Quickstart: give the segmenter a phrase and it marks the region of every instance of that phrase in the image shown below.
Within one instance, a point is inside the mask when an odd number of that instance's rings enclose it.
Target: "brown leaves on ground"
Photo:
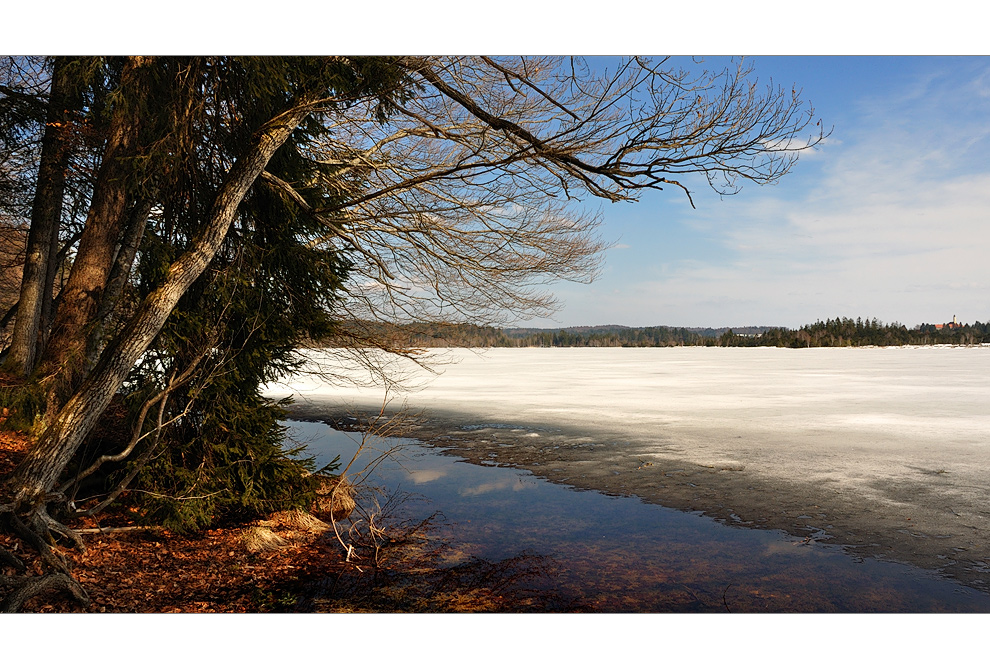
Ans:
[[[251,524],[207,530],[193,535],[180,535],[155,527],[102,533],[91,518],[74,523],[73,528],[85,530],[86,552],[63,547],[56,549],[72,563],[72,573],[89,594],[92,603],[85,608],[65,595],[29,600],[23,611],[61,612],[80,611],[96,612],[459,611],[575,610],[573,605],[546,599],[546,592],[531,587],[554,569],[543,557],[524,555],[494,563],[469,559],[458,560],[445,545],[428,539],[428,520],[386,537],[380,530],[374,536],[357,534],[335,534],[328,515],[285,511]],[[7,477],[31,443],[25,435],[0,430],[0,477]],[[0,546],[20,557],[33,573],[41,573],[39,557],[16,537],[0,532]],[[273,533],[286,543],[258,549],[248,541],[253,529]],[[102,516],[104,527],[127,525],[127,516]],[[357,549],[349,562],[341,541],[356,541]],[[0,565],[1,573],[14,576],[18,570]]]
[[[195,536],[186,537],[163,531],[144,531],[87,536],[87,551],[81,555],[72,555],[75,563],[74,574],[94,599],[89,611],[175,612],[243,612],[293,608],[296,600],[289,592],[300,586],[300,576],[309,571],[313,563],[323,563],[330,569],[339,561],[339,550],[316,538],[308,545],[290,543],[280,550],[251,554],[240,537],[245,527],[210,530]]]
[[[250,554],[239,537],[244,528],[224,528],[186,537],[163,531],[140,531],[86,536],[87,549],[84,554],[75,550],[61,549],[73,564],[73,574],[91,596],[92,603],[84,609],[68,598],[29,602],[24,611],[157,612],[238,612],[294,609],[295,596],[290,593],[300,588],[302,577],[319,564],[331,570],[340,562],[338,549],[318,539],[307,545],[290,544],[276,552]],[[11,537],[0,535],[0,543],[9,549],[18,549],[18,542]],[[24,551],[14,551],[25,557]]]
[[[2,430],[3,421],[6,417],[6,407],[0,410],[0,475],[4,476],[8,475],[24,456],[29,444],[28,438],[23,433]]]
[[[157,612],[229,612],[293,610],[296,592],[311,574],[349,568],[343,561],[342,550],[332,533],[315,533],[304,528],[294,528],[276,518],[270,527],[288,541],[280,550],[255,554],[249,552],[241,537],[250,525],[208,530],[194,535],[184,536],[159,529],[85,534],[86,552],[62,547],[57,549],[71,561],[73,574],[91,596],[92,604],[84,609],[67,597],[48,600],[39,599],[27,602],[24,611]],[[23,457],[31,441],[23,434],[0,430],[0,477],[6,477]],[[16,537],[0,532],[0,546],[17,555],[37,572],[37,556]],[[77,523],[76,529],[97,529],[93,521]],[[7,575],[16,575],[14,568],[3,568]],[[121,522],[121,518],[103,520]]]

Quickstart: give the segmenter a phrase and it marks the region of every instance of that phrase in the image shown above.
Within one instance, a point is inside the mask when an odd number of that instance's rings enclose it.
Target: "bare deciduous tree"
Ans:
[[[508,318],[548,315],[557,305],[543,284],[560,279],[591,281],[605,246],[597,234],[601,216],[581,207],[587,199],[635,200],[642,190],[672,188],[688,197],[697,178],[720,193],[735,193],[745,181],[773,183],[789,170],[801,150],[815,145],[824,135],[796,91],[759,87],[746,67],[701,76],[639,58],[620,61],[612,74],[593,75],[581,63],[561,58],[409,58],[403,60],[420,92],[408,102],[393,101],[397,111],[382,126],[366,108],[332,120],[333,132],[311,151],[316,159],[337,168],[324,186],[331,192],[351,192],[360,183],[360,196],[326,206],[306,202],[291,186],[267,174],[267,181],[327,220],[327,233],[310,243],[335,245],[354,260],[348,310],[354,320],[498,323]]]
[[[214,260],[251,191],[268,187],[319,224],[304,242],[339,251],[351,265],[345,300],[332,301],[344,344],[387,346],[370,324],[424,321],[497,323],[508,317],[547,315],[555,306],[545,284],[560,279],[587,281],[594,278],[604,245],[597,234],[600,216],[583,208],[584,200],[633,201],[644,190],[671,188],[689,197],[697,179],[723,194],[735,192],[743,182],[772,183],[788,171],[799,153],[824,137],[796,92],[759,86],[743,64],[717,73],[692,74],[663,60],[619,59],[611,72],[595,73],[579,60],[562,58],[412,57],[378,59],[282,59],[298,82],[265,71],[264,85],[278,103],[270,110],[251,110],[250,93],[228,98],[222,74],[246,65],[221,59],[122,59],[118,89],[110,94],[108,135],[96,145],[92,189],[80,188],[76,201],[89,201],[88,214],[51,337],[40,331],[32,341],[48,341],[40,355],[26,355],[70,389],[49,408],[50,421],[9,482],[1,509],[35,543],[55,571],[67,570],[39,541],[50,530],[70,534],[47,514],[47,504],[63,499],[57,491],[67,465],[136,362],[147,351],[181,297]],[[163,209],[188,206],[166,190],[176,185],[147,167],[160,161],[181,174],[183,168],[167,162],[176,147],[210,166],[202,172],[215,180],[196,193],[209,192],[212,204],[187,214],[196,223],[163,278],[138,304],[118,305],[119,277],[127,277],[138,256],[130,234]],[[267,164],[287,141],[318,166],[313,183],[294,183]],[[153,89],[173,76],[181,107],[163,112],[160,135],[142,139]],[[256,115],[236,150],[211,146],[225,126],[239,123]],[[83,364],[86,354],[102,351],[96,364]],[[298,141],[297,128],[319,128]],[[94,328],[96,317],[115,328]],[[44,240],[59,239],[46,230]]]

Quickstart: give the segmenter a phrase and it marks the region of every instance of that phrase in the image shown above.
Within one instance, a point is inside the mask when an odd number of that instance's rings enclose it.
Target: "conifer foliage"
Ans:
[[[52,238],[27,241],[42,251],[35,271],[21,283],[41,282],[52,268],[68,274],[57,292],[50,326],[37,318],[44,308],[19,299],[15,330],[27,328],[26,346],[19,349],[16,338],[5,352],[7,370],[25,378],[20,388],[8,389],[4,402],[32,418],[36,443],[5,485],[4,518],[40,550],[53,577],[46,581],[26,580],[18,591],[53,584],[80,596],[63,559],[44,546],[56,536],[79,540],[64,524],[67,517],[97,513],[127,489],[133,490],[129,505],[147,517],[185,531],[226,517],[301,506],[313,495],[307,464],[283,451],[282,408],[260,396],[260,384],[287,370],[291,350],[303,339],[328,335],[332,322],[329,310],[347,270],[339,250],[310,248],[313,219],[301,213],[298,204],[254,181],[265,170],[297,184],[319,204],[332,200],[328,194],[305,188],[319,166],[299,149],[329,127],[306,119],[336,113],[360,99],[384,116],[387,105],[381,92],[400,100],[401,72],[386,60],[321,58],[308,59],[138,58],[54,59],[51,70],[62,74],[63,95],[49,95],[49,104],[77,103],[66,115],[75,124],[34,122],[42,164],[47,151],[73,156],[49,169],[66,194],[44,212]],[[105,421],[123,418],[120,411],[103,412],[123,403],[130,406],[128,430],[106,430]],[[62,243],[72,247],[71,265],[54,268],[51,250]],[[63,225],[66,207],[88,211],[80,228]],[[44,178],[28,168],[11,176],[15,183]],[[38,211],[44,189],[39,181],[32,210]],[[83,186],[74,192],[63,187],[76,180]],[[17,128],[30,135],[29,118]],[[75,141],[85,128],[89,143]],[[103,414],[103,425],[86,441]]]
[[[3,301],[10,329],[1,365],[20,381],[0,391],[3,404],[33,430],[33,446],[0,491],[0,514],[44,555],[48,570],[67,576],[67,565],[45,547],[57,537],[79,540],[63,522],[74,515],[96,513],[130,489],[129,504],[148,518],[182,529],[200,528],[219,519],[304,504],[313,491],[303,463],[282,453],[281,408],[260,396],[261,384],[293,369],[293,351],[302,341],[396,349],[377,324],[495,322],[509,315],[547,314],[555,301],[541,286],[554,279],[592,280],[604,246],[595,233],[600,217],[580,207],[581,199],[631,200],[644,189],[690,192],[689,178],[728,194],[745,182],[771,183],[787,172],[800,152],[825,136],[796,92],[759,86],[745,65],[734,63],[722,71],[694,73],[650,59],[620,59],[611,70],[597,73],[578,60],[562,58],[412,57],[59,57],[50,59],[7,58],[0,69],[0,210],[3,238],[23,241],[20,293]],[[126,428],[105,439],[106,411],[129,419]]]

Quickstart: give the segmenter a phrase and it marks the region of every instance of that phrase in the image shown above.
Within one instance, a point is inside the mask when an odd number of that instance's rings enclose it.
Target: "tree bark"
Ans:
[[[220,248],[244,197],[271,157],[310,111],[304,104],[292,108],[265,124],[255,135],[251,144],[232,167],[216,198],[206,226],[191,242],[188,250],[172,264],[162,285],[146,297],[124,329],[104,352],[95,368],[61,410],[11,476],[11,488],[16,508],[22,512],[30,512],[43,504],[81,443],[99,418],[137,360],[144,352],[158,333],[181,296],[206,268]]]
[[[34,199],[19,301],[10,348],[5,367],[8,371],[26,377],[32,372],[37,357],[39,334],[48,275],[54,268],[69,152],[69,134],[68,130],[71,83],[66,71],[67,57],[56,57],[54,62],[48,112],[43,137],[37,185]]]
[[[88,338],[86,360],[86,372],[90,371],[96,364],[103,348],[106,321],[116,308],[130,273],[139,248],[153,203],[151,199],[146,198],[138,202],[132,209],[128,219],[127,228],[116,255],[112,269]]]
[[[91,205],[74,262],[52,325],[52,331],[38,366],[41,375],[50,379],[48,415],[52,415],[75,389],[85,365],[85,351],[89,327],[93,323],[112,268],[115,252],[120,239],[130,203],[131,169],[128,159],[136,156],[148,89],[149,72],[153,57],[131,57],[123,68],[120,85],[123,101],[112,116],[104,157],[96,178]]]

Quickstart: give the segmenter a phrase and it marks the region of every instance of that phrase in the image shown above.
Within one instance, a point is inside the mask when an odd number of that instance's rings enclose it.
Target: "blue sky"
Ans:
[[[696,208],[692,210],[683,196],[673,191],[645,194],[639,202],[601,206],[603,236],[616,244],[607,254],[603,275],[591,285],[557,284],[553,289],[566,305],[552,320],[529,321],[530,325],[555,326],[594,324],[713,326],[776,324],[794,327],[833,316],[875,318],[912,325],[927,322],[990,320],[990,57],[830,57],[750,57],[759,81],[800,88],[832,134],[822,146],[801,156],[793,171],[773,186],[746,185],[740,194],[719,199],[701,180],[693,184]]]
[[[825,125],[834,129],[827,143],[801,158],[790,174],[774,186],[747,185],[739,195],[720,199],[702,182],[691,183],[696,210],[676,191],[646,194],[634,204],[601,205],[603,236],[616,244],[607,254],[602,275],[593,285],[557,284],[551,288],[566,305],[553,318],[525,324],[552,327],[587,324],[715,326],[780,325],[795,327],[822,318],[859,316],[914,325],[925,322],[990,320],[990,58],[913,56],[750,57],[760,81],[799,87]],[[142,26],[151,17],[161,28],[152,35],[107,24],[98,13],[66,3],[61,25],[46,26],[47,45],[29,30],[8,35],[10,53],[76,52],[241,53],[662,53],[986,53],[985,27],[964,3],[946,0],[937,7],[892,12],[887,3],[838,0],[826,7],[781,2],[742,3],[713,0],[700,15],[696,5],[630,2],[619,11],[562,11],[553,3],[510,2],[499,11],[451,0],[417,18],[402,10],[370,36],[364,30],[328,31],[328,26],[359,25],[370,20],[364,5],[309,7],[315,17],[272,35],[261,14],[245,12],[232,16],[225,7],[180,0],[169,13],[128,6],[128,18]],[[31,5],[14,6],[11,26],[34,21]],[[190,23],[181,8],[193,7],[205,20]],[[80,31],[82,16],[94,25]]]

